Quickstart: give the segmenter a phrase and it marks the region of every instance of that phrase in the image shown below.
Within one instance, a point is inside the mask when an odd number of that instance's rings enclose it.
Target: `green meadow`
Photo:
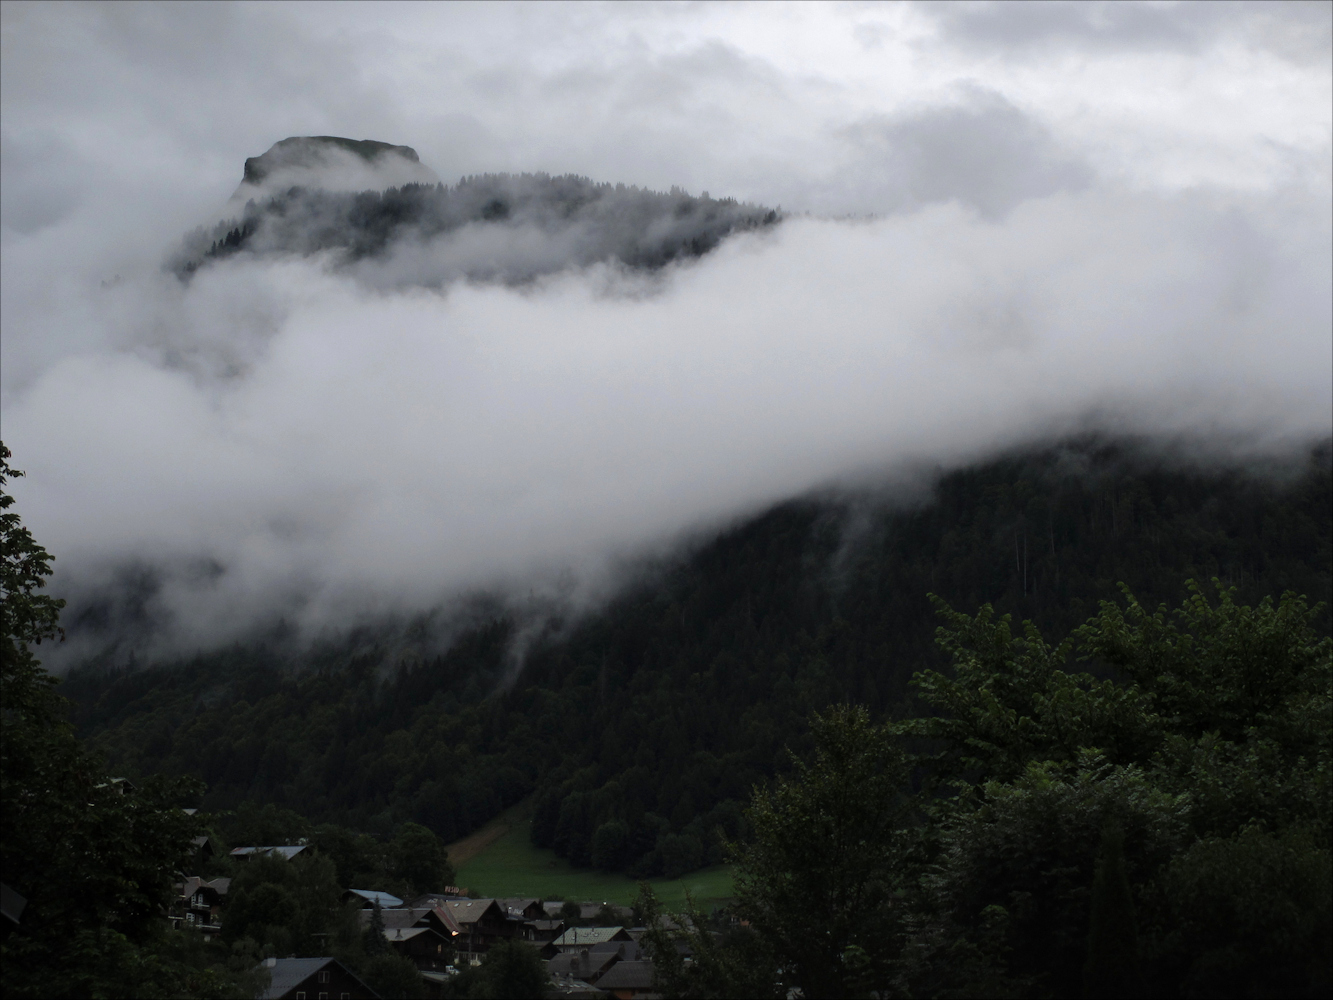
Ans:
[[[473,856],[457,865],[458,884],[476,891],[485,897],[532,896],[547,900],[568,898],[583,902],[606,902],[628,906],[637,892],[637,883],[625,876],[575,868],[548,849],[539,849],[532,845],[529,834],[530,820],[522,815],[511,818],[507,830]],[[705,911],[731,898],[733,892],[731,871],[728,866],[715,866],[697,871],[677,880],[650,880],[659,899],[668,910],[682,910],[687,891]]]

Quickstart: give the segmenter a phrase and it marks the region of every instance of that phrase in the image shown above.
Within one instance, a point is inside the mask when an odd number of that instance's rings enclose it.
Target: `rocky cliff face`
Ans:
[[[410,147],[373,140],[359,140],[330,136],[289,137],[276,143],[260,156],[245,160],[243,179],[233,197],[241,202],[292,187],[333,191],[381,190],[413,183],[434,184],[439,182],[438,176],[422,164],[416,151]]]

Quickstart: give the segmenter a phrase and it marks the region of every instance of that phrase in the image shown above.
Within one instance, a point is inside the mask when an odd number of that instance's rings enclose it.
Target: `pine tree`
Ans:
[[[376,899],[372,904],[372,910],[369,924],[363,933],[363,947],[367,956],[371,958],[387,953],[389,948],[385,933],[385,928],[380,903]]]

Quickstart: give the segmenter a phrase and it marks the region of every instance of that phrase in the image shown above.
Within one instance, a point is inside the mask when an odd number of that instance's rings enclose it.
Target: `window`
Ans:
[[[318,983],[325,984],[330,981],[330,974],[327,970],[318,972]]]
[[[296,1000],[306,1000],[306,993],[303,991],[298,991],[296,994]]]

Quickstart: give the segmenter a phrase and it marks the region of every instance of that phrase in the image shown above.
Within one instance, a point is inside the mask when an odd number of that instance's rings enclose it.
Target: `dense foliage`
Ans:
[[[692,913],[675,936],[661,927],[650,937],[665,992],[678,996],[784,995],[795,986],[807,996],[1327,996],[1333,981],[1333,642],[1310,627],[1316,611],[1294,593],[1247,608],[1225,587],[1212,599],[1194,585],[1178,610],[1148,610],[1127,591],[1056,646],[1028,621],[1015,637],[1009,619],[985,605],[974,618],[941,605],[940,641],[953,661],[945,672],[921,671],[914,680],[931,714],[875,727],[863,709],[837,708],[814,720],[814,759],[752,800],[753,840],[734,848],[742,933],[708,934],[702,914]],[[923,781],[911,811],[902,804],[902,751],[912,744]],[[697,960],[686,967],[675,956],[673,936],[689,938]]]
[[[424,996],[425,987],[412,962],[388,953],[383,937],[366,937],[354,905],[342,903],[344,889],[371,886],[403,895],[442,890],[454,878],[444,846],[432,830],[406,821],[387,842],[330,823],[314,827],[291,810],[248,802],[235,812],[211,816],[182,808],[199,800],[204,786],[194,777],[155,775],[137,785],[109,776],[64,720],[67,704],[29,646],[60,638],[58,620],[64,602],[40,593],[54,561],[12,510],[13,498],[0,488],[0,675],[4,725],[0,732],[0,786],[5,820],[0,830],[3,879],[26,900],[19,923],[4,939],[0,977],[6,997],[254,997],[268,979],[259,959],[272,955],[336,955],[384,996]],[[220,939],[170,927],[165,917],[179,873],[231,878]],[[309,840],[316,852],[287,861],[267,857],[241,864],[226,857],[226,846],[290,844]],[[21,473],[8,467],[9,452],[0,444],[0,486]],[[216,855],[202,857],[193,840],[207,831]]]
[[[166,931],[160,910],[170,897],[174,871],[189,859],[202,822],[180,808],[201,793],[197,779],[154,777],[132,792],[109,776],[79,742],[64,717],[64,701],[30,647],[59,637],[58,617],[64,602],[39,593],[51,571],[52,557],[22,524],[3,485],[23,473],[9,467],[10,452],[0,443],[0,708],[0,796],[5,820],[0,826],[0,866],[5,882],[27,900],[17,929],[4,938],[0,976],[7,997],[123,996],[128,989],[141,996],[253,996],[248,964],[193,959],[192,942]]]
[[[1126,449],[1087,443],[1004,459],[944,476],[927,496],[908,503],[863,497],[819,498],[786,504],[723,533],[578,624],[554,627],[529,647],[526,670],[507,688],[516,623],[497,613],[458,637],[446,654],[386,661],[391,642],[367,633],[296,658],[279,640],[136,670],[89,665],[66,680],[78,726],[123,774],[193,774],[208,783],[207,806],[231,810],[248,800],[275,803],[321,822],[341,823],[387,841],[409,819],[451,842],[537,790],[534,838],[576,863],[642,875],[677,874],[723,858],[718,829],[733,839],[747,830],[742,811],[752,787],[782,769],[787,745],[808,749],[809,708],[842,701],[861,703],[875,716],[912,714],[912,671],[939,662],[929,591],[958,607],[986,605],[1030,619],[1047,634],[1068,634],[1124,581],[1148,603],[1182,600],[1184,579],[1220,576],[1246,602],[1291,589],[1325,603],[1330,597],[1330,473],[1326,448],[1304,469],[1271,475],[1169,462]],[[1329,632],[1326,607],[1312,621],[1319,635]],[[1127,754],[1141,736],[1115,730]],[[1232,727],[1220,705],[1215,725]]]
[[[456,186],[409,184],[383,191],[341,192],[295,187],[247,205],[241,216],[189,235],[172,266],[184,278],[209,262],[242,252],[305,255],[330,252],[341,264],[383,257],[397,251],[413,259],[397,271],[409,283],[435,285],[457,278],[519,282],[570,268],[615,261],[632,268],[659,268],[677,259],[701,256],[716,247],[729,233],[773,225],[780,218],[774,210],[730,200],[691,196],[676,188],[666,193],[620,184],[599,183],[577,176],[487,174],[463,178]],[[433,241],[451,241],[447,251],[431,255],[423,249]]]

